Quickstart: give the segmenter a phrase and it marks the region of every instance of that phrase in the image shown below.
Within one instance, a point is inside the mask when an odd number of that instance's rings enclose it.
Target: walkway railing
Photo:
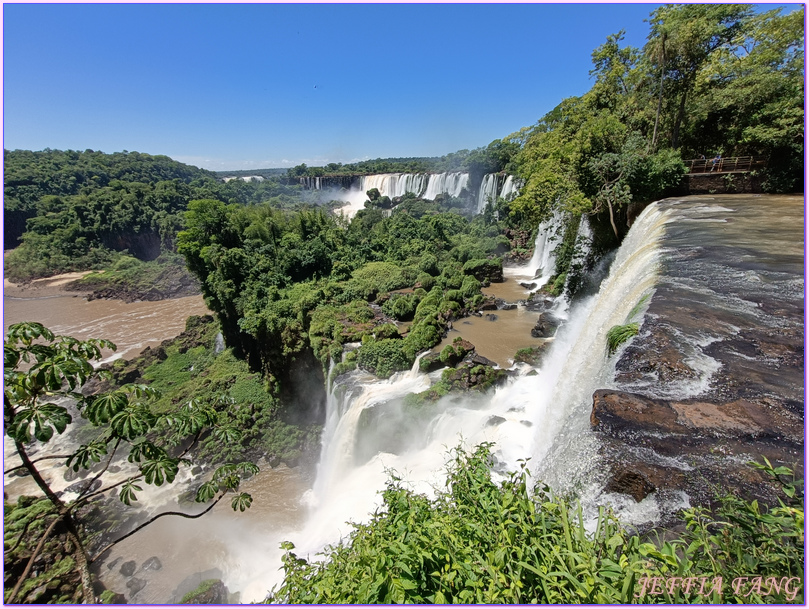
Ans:
[[[685,160],[684,162],[688,168],[688,173],[706,173],[737,172],[750,171],[754,169],[765,167],[765,160],[761,158],[757,158],[750,156],[744,156],[742,157],[732,157],[716,159],[701,159]]]

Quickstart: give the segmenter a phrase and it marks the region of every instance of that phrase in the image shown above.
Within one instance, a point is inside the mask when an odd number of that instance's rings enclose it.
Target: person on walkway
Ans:
[[[721,162],[721,154],[717,154],[712,161],[711,173],[712,172],[718,167]]]

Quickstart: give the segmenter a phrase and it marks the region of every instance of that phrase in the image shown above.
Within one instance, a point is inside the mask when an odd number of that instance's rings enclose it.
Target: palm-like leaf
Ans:
[[[134,481],[127,481],[122,487],[119,494],[119,498],[122,502],[128,506],[134,501],[138,501],[134,491],[142,491],[142,487],[138,486]]]
[[[173,482],[178,471],[178,460],[164,456],[158,459],[145,461],[141,466],[141,470],[144,476],[144,479],[147,484],[152,484],[159,486],[166,482],[170,483]]]
[[[81,468],[88,469],[94,463],[100,462],[103,456],[107,454],[107,441],[103,439],[97,439],[92,442],[80,446],[78,450],[67,459],[66,465],[72,468],[75,473]]]
[[[251,506],[252,502],[252,497],[247,493],[239,493],[238,495],[234,496],[231,502],[232,509],[235,511],[237,510],[243,512]]]
[[[84,413],[91,423],[96,426],[108,423],[113,417],[124,410],[129,404],[129,399],[126,393],[121,391],[113,391],[108,393],[100,395],[89,401]]]

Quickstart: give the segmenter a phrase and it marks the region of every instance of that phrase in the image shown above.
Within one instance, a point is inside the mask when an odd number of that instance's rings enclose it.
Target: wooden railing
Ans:
[[[750,156],[743,157],[732,157],[716,159],[695,159],[683,161],[688,168],[688,173],[703,173],[742,172],[760,168],[765,166],[765,159],[757,158]]]

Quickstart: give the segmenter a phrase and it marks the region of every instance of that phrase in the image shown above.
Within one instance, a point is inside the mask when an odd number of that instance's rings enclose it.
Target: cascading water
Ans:
[[[462,442],[468,447],[484,442],[494,442],[499,469],[516,470],[520,458],[532,457],[532,466],[542,477],[565,489],[592,474],[594,436],[588,431],[592,391],[608,382],[615,359],[606,357],[606,331],[614,324],[623,323],[630,310],[654,284],[659,253],[658,241],[667,217],[651,205],[637,220],[623,244],[599,293],[573,308],[536,375],[520,375],[487,396],[448,396],[433,406],[410,411],[402,399],[409,393],[422,391],[430,386],[431,377],[418,371],[418,361],[411,371],[398,374],[388,380],[378,380],[357,371],[343,377],[332,391],[317,481],[306,499],[311,509],[304,529],[288,534],[300,554],[313,554],[351,531],[346,521],[358,522],[368,518],[380,501],[378,492],[383,489],[390,469],[406,479],[416,491],[429,494],[442,480],[447,450]],[[373,435],[373,448],[360,457],[357,449],[366,434]]]
[[[519,194],[519,190],[521,189],[523,184],[521,180],[511,175],[508,175],[500,192],[499,197],[507,201],[510,201]]]
[[[469,179],[469,173],[455,173],[427,174],[379,174],[360,177],[356,185],[349,190],[335,191],[331,196],[336,200],[341,200],[347,203],[341,210],[347,217],[352,217],[363,208],[364,202],[368,199],[367,191],[377,187],[381,196],[398,197],[410,192],[422,198],[432,200],[439,194],[447,194],[454,197],[459,196],[462,190],[467,187]]]
[[[429,181],[426,191],[422,197],[429,200],[434,200],[438,194],[447,194],[452,197],[458,197],[461,193],[463,189],[467,187],[469,180],[469,173],[452,172],[452,173],[430,174]]]
[[[477,205],[477,212],[482,213],[488,203],[495,203],[498,195],[497,184],[498,186],[498,174],[494,173],[484,175],[478,194]]]
[[[560,232],[564,225],[564,218],[563,214],[556,212],[548,219],[539,224],[532,257],[526,265],[514,269],[513,273],[517,276],[534,280],[536,290],[545,285],[555,272],[556,258],[555,251],[561,240]]]

